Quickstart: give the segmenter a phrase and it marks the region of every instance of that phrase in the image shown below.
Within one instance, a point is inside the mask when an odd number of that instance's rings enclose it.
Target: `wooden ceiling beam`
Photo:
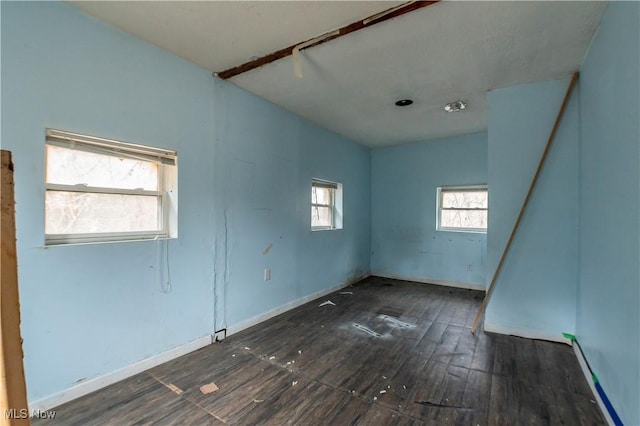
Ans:
[[[345,26],[337,30],[331,31],[319,36],[284,48],[232,68],[216,73],[218,77],[225,80],[268,64],[291,55],[296,47],[303,45],[305,49],[319,45],[328,41],[333,40],[354,32],[414,11],[431,5],[439,2],[439,0],[434,1],[417,1],[406,3],[373,15]]]

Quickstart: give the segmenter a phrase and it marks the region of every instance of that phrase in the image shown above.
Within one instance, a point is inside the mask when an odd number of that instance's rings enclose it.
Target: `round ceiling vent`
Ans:
[[[409,99],[402,99],[395,102],[396,107],[397,106],[402,107],[408,106],[413,104],[413,100]]]

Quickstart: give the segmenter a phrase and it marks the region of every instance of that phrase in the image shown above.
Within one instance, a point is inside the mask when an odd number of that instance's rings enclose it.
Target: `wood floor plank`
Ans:
[[[475,334],[477,339],[473,358],[471,364],[472,369],[489,373],[493,373],[494,363],[495,365],[496,338],[494,335],[481,332]]]
[[[222,378],[215,382],[220,390],[205,395],[198,389],[183,393],[183,397],[213,414],[224,422],[233,424],[252,411],[264,409],[264,404],[259,404],[254,401],[266,400],[271,396],[292,387],[292,382],[297,381],[304,386],[301,379],[296,379],[289,373],[267,363],[262,362],[258,367],[263,367],[259,370],[253,368],[247,377],[244,373]]]
[[[451,364],[454,365],[466,368],[470,368],[472,364],[475,351],[478,341],[478,337],[470,332],[468,328],[464,327],[461,332],[458,342],[453,352],[451,359]]]
[[[364,425],[364,418],[373,405],[373,401],[365,401],[356,397],[350,397],[345,404],[339,406],[337,410],[329,412],[327,416],[319,424],[352,425]]]
[[[219,381],[226,377],[235,376],[240,371],[245,370],[249,372],[261,368],[252,362],[255,357],[246,350],[234,350],[224,342],[219,344],[209,346],[198,351],[192,356],[180,358],[149,370],[149,374],[162,382],[173,385],[184,391],[199,389],[203,384]]]
[[[541,360],[536,348],[534,339],[515,338],[513,339],[515,351],[515,363],[516,377],[520,380],[531,385],[535,385],[536,388],[539,387],[541,367]]]
[[[516,343],[515,339],[507,336],[498,335],[494,337],[495,341],[495,347],[494,364],[492,369],[494,374],[509,377],[517,377],[516,355],[516,351],[515,347]]]
[[[411,389],[407,404],[402,411],[409,414],[413,417],[422,418],[432,410],[431,404],[439,404],[444,395],[444,390],[445,377],[448,365],[440,362],[430,361],[425,366],[423,370],[424,375],[419,382]]]
[[[461,424],[479,424],[484,425],[489,424],[487,423],[490,405],[490,397],[492,376],[484,372],[473,370],[469,370],[469,374],[466,382],[461,406],[470,408],[474,411],[471,413],[467,412],[458,414],[458,419]]]
[[[439,322],[428,323],[428,328],[421,341],[426,341],[433,342],[439,344],[443,337],[444,333],[447,328],[448,324]]]
[[[143,425],[160,424],[188,424],[219,425],[223,424],[204,410],[187,402],[165,386],[146,374],[142,373],[59,407],[55,409],[56,415],[53,420],[37,420],[32,424],[61,425],[121,425],[138,424]]]
[[[360,419],[358,424],[365,425],[391,425],[406,426],[423,425],[424,423],[420,420],[411,418],[396,411],[388,409],[377,403],[373,403]]]
[[[432,356],[432,359],[439,362],[450,364],[454,356],[458,355],[455,351],[460,338],[463,333],[467,334],[468,330],[462,327],[450,324],[446,328],[438,345]]]
[[[417,389],[421,389],[432,373],[431,369],[426,364],[431,355],[423,355],[414,351],[415,352],[405,352],[396,358],[398,363],[397,368],[391,371],[385,371],[373,388],[378,390],[378,403],[404,412],[409,405],[413,405],[414,401],[414,393]],[[384,390],[384,394],[379,393]]]
[[[443,386],[444,388],[442,397],[440,401],[440,405],[453,407],[470,408],[464,406],[464,397],[465,387],[469,373],[469,369],[453,365],[449,365],[447,369]]]
[[[465,303],[461,303],[457,300],[454,299],[452,302],[456,307],[453,315],[450,321],[450,324],[457,325],[463,327],[468,327],[467,324],[468,318],[472,310],[472,308],[469,304]]]
[[[450,324],[453,318],[456,311],[457,307],[455,300],[450,300],[448,297],[445,302],[443,307],[436,318],[436,321],[443,323]]]
[[[470,324],[482,298],[482,292],[372,277],[358,284],[308,303],[204,348],[56,408],[57,416],[53,422],[34,419],[33,425],[63,424],[80,425],[178,424],[297,425],[541,425],[570,424],[598,425],[604,422],[571,348],[565,345],[486,333],[480,330],[474,335],[470,333]],[[204,395],[199,387],[214,382],[219,389]],[[324,300],[331,300],[336,306],[319,306]]]

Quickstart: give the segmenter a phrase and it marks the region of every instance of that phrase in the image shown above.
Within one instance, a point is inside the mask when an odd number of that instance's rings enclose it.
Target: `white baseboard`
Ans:
[[[556,335],[529,329],[516,327],[508,327],[491,323],[485,320],[484,325],[484,330],[488,332],[506,335],[510,335],[519,337],[563,343],[571,346],[572,343],[570,339],[565,338],[562,334]]]
[[[370,276],[366,274],[347,281],[337,286],[321,290],[285,304],[253,317],[240,323],[228,327],[227,331],[227,335],[234,334],[274,317],[280,314],[295,308],[316,299],[351,285]]]
[[[373,272],[369,275],[383,278],[396,279],[406,281],[411,281],[421,283],[432,284],[450,287],[469,289],[473,290],[486,291],[485,285],[457,282],[459,281],[444,280],[421,277],[413,277],[390,274],[377,272]]]
[[[45,411],[90,393],[164,363],[204,347],[213,343],[213,335],[207,335],[157,355],[141,360],[119,370],[78,383],[62,391],[28,403],[31,411]],[[341,289],[364,279],[370,275],[366,274],[349,280],[337,286],[319,291],[278,307],[231,327],[227,331],[227,335],[233,334],[320,297]]]
[[[212,343],[212,335],[207,335],[197,339],[154,356],[141,360],[121,369],[76,384],[60,392],[48,396],[38,400],[29,402],[29,407],[31,412],[48,410],[75,399],[137,374],[161,364],[169,361],[204,347]]]
[[[607,409],[598,392],[593,381],[592,373],[583,354],[579,344],[574,344],[572,345],[582,371],[585,377],[595,399],[608,425],[612,426],[616,425],[612,418]]]

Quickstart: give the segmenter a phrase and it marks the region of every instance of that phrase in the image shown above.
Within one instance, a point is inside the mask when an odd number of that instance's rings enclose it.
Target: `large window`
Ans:
[[[486,185],[476,185],[472,186],[441,187],[437,188],[437,203],[438,207],[437,230],[450,231],[475,232],[486,232],[487,228],[488,212],[488,193]]]
[[[74,243],[177,237],[177,153],[172,151],[61,131],[48,128],[46,136],[45,240],[48,245]]]
[[[314,179],[312,180],[311,205],[311,224],[312,230],[325,230],[338,229],[342,228],[342,185],[338,183]]]

